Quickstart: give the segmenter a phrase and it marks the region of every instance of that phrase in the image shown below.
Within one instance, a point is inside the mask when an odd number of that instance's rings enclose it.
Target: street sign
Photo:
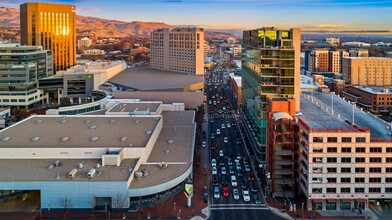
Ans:
[[[193,184],[185,184],[185,194],[188,198],[193,196],[194,192],[193,188]]]

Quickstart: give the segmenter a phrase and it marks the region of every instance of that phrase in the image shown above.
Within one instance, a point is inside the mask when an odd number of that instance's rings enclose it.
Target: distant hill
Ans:
[[[87,32],[91,32],[95,33],[98,37],[124,37],[128,36],[149,37],[151,32],[155,29],[160,28],[174,27],[171,25],[160,22],[151,22],[135,21],[129,22],[113,20],[109,20],[95,17],[89,17],[77,15],[77,32],[80,33]],[[20,22],[19,9],[0,7],[0,27],[19,27]],[[226,39],[229,37],[234,37],[238,38],[238,36],[233,34],[215,30],[211,31],[207,30],[205,32],[205,38],[208,39],[214,38],[219,39]]]

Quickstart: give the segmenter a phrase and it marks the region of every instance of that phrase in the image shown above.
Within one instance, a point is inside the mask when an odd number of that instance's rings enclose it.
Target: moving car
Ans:
[[[212,169],[212,175],[217,175],[217,170],[216,166],[213,166]]]
[[[243,196],[243,199],[245,202],[249,202],[250,201],[250,197],[249,192],[248,190],[243,190],[242,192]]]
[[[221,169],[221,173],[222,175],[226,175],[227,173],[226,167],[222,167]]]
[[[202,141],[202,147],[205,148],[206,146],[206,141]]]
[[[228,138],[226,137],[224,137],[224,143],[228,143]]]
[[[219,156],[221,157],[225,157],[224,156],[223,150],[220,150],[219,152]]]
[[[247,177],[249,181],[254,181],[254,178],[251,172],[247,172]]]
[[[216,167],[217,164],[216,159],[212,159],[211,162],[211,166]]]
[[[221,134],[219,127],[216,131],[217,136],[219,134]]]
[[[224,186],[223,189],[223,196],[228,197],[229,195],[229,191],[227,186]]]
[[[236,200],[238,200],[240,196],[239,197],[239,193],[237,189],[233,189],[233,198]]]
[[[214,186],[213,193],[214,191],[214,197],[215,199],[219,199],[220,197],[219,187],[218,186]]]

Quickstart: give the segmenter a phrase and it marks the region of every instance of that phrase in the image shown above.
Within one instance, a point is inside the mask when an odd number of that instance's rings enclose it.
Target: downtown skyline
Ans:
[[[385,0],[317,0],[313,1],[305,0],[279,0],[275,1],[259,0],[159,0],[134,1],[116,0],[111,1],[69,0],[47,1],[48,2],[72,4],[76,6],[79,15],[124,21],[158,21],[173,25],[181,25],[200,26],[211,29],[250,29],[262,26],[297,27],[307,31],[392,31],[392,26],[390,22],[392,18],[392,2]],[[26,1],[14,0],[0,0],[0,5],[6,7],[19,8],[19,4]]]

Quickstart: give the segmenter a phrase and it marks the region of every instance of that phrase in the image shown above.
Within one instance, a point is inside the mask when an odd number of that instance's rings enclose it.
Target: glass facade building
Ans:
[[[29,106],[46,98],[45,95],[38,88],[38,83],[39,79],[53,75],[53,70],[52,55],[51,51],[42,50],[42,47],[34,46],[21,46],[18,44],[0,44],[0,106]]]
[[[242,110],[255,137],[257,142],[257,146],[256,153],[259,160],[265,162],[266,158],[267,130],[267,109],[268,99],[281,97],[286,98],[296,98],[296,111],[299,111],[299,94],[300,72],[300,29],[280,30],[273,28],[260,28],[262,29],[249,30],[243,31],[242,77],[242,91],[243,99]]]
[[[28,2],[30,3],[21,4],[20,7],[21,35],[21,43],[24,45],[31,45],[42,46],[45,50],[49,50],[53,51],[54,71],[65,70],[70,67],[75,65],[76,61],[76,7],[72,5],[45,3],[36,3]]]

